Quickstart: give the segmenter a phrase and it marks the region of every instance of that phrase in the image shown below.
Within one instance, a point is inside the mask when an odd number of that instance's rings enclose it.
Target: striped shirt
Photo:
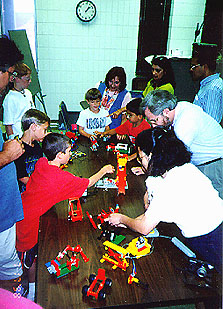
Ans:
[[[220,123],[221,120],[223,116],[223,80],[218,73],[209,76],[204,79],[200,82],[200,89],[195,97],[195,98],[193,103],[199,106],[219,123]]]

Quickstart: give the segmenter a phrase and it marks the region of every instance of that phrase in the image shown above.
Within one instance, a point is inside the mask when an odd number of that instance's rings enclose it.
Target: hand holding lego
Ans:
[[[108,174],[114,173],[115,169],[114,166],[113,166],[109,164],[110,165],[106,165],[101,169],[103,173],[103,174],[110,173]]]
[[[117,134],[116,136],[118,140],[124,140],[126,137],[126,135],[121,135]]]
[[[97,137],[97,135],[93,134],[91,135],[89,135],[89,139],[93,142]],[[94,133],[95,133],[95,132],[94,131]]]
[[[108,221],[110,225],[111,224],[113,226],[118,227],[122,227],[127,228],[122,222],[121,220],[123,215],[119,213],[114,213],[112,214],[106,219],[103,221]]]

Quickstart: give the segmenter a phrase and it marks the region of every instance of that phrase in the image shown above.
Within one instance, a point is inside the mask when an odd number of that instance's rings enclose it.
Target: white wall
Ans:
[[[194,41],[197,23],[202,24],[205,11],[206,0],[172,0],[169,28],[168,41],[167,50],[167,54],[179,55],[185,57],[191,57],[192,45]],[[197,37],[197,42],[200,42],[201,35]]]
[[[58,115],[58,105],[63,99],[67,105],[69,110],[81,110],[80,101],[84,99],[84,94],[89,88],[94,87],[97,82],[104,79],[107,72],[112,66],[123,66],[127,75],[127,89],[131,90],[131,82],[135,74],[137,50],[140,0],[93,0],[97,7],[97,16],[91,23],[82,23],[75,15],[75,10],[78,0],[36,0],[37,32],[37,51],[39,78],[43,94],[47,95],[44,99],[49,116],[53,119],[57,119]]]
[[[87,90],[92,87],[100,80],[104,80],[105,75],[110,68],[117,65],[124,67],[127,75],[127,89],[131,91],[131,83],[135,75],[137,52],[139,18],[140,0],[93,0],[97,7],[97,16],[91,23],[83,23],[79,21],[75,15],[75,8],[79,0],[35,0],[36,4],[37,32],[37,60],[42,93],[46,95],[45,100],[46,108],[49,115],[52,119],[58,119],[58,105],[63,99],[67,105],[69,110],[81,110],[79,103],[84,99],[84,95]],[[192,44],[194,40],[194,33],[198,22],[201,24],[203,20],[206,0],[172,0],[167,54],[174,53],[178,48],[183,57],[190,57]]]

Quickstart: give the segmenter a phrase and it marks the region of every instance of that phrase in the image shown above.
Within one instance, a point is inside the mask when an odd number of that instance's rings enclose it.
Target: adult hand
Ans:
[[[23,145],[21,141],[19,140],[13,139],[15,140],[10,140],[5,142],[3,145],[3,149],[1,153],[1,156],[6,163],[7,164],[15,160],[21,156],[24,152],[25,151]]]
[[[118,213],[113,213],[115,214],[111,214],[107,219],[104,220],[106,221],[110,222],[108,223],[110,224],[117,227],[121,227],[128,228],[122,223],[121,222],[122,214]]]

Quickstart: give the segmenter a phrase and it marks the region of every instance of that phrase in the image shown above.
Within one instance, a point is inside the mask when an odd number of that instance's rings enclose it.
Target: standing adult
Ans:
[[[194,99],[193,103],[199,106],[219,123],[221,123],[223,116],[223,79],[221,78],[219,73],[215,73],[216,68],[217,50],[217,45],[213,44],[200,44],[194,43],[193,46],[192,56],[191,63],[191,69],[192,77],[194,81],[200,81],[200,88]]]
[[[192,153],[192,163],[198,167],[212,182],[214,188],[218,191],[221,198],[223,198],[223,129],[212,117],[203,111],[200,107],[188,102],[183,101],[181,102],[177,102],[177,98],[169,92],[164,90],[154,90],[148,94],[142,103],[142,107],[146,116],[149,120],[153,127],[158,125],[167,126],[172,125],[177,136],[181,140],[187,145]]]
[[[147,97],[146,96],[149,92],[154,90],[157,89],[166,90],[173,94],[174,94],[174,90],[176,86],[174,74],[172,68],[170,59],[169,59],[165,57],[161,56],[159,57],[155,57],[153,58],[151,63],[152,67],[152,72],[153,76],[151,80],[148,83],[144,91],[143,92],[143,97]]]
[[[124,68],[116,66],[110,69],[106,75],[104,82],[100,82],[98,88],[102,95],[102,100],[101,104],[107,111],[108,109],[109,114],[112,114],[112,122],[109,126],[111,130],[115,128],[118,127],[125,118],[125,116],[121,114],[121,111],[124,110],[127,104],[131,99],[131,94],[126,89],[126,74]],[[119,110],[118,114],[114,113]]]
[[[16,222],[23,219],[23,210],[21,198],[18,186],[15,166],[13,162],[16,159],[24,152],[20,141],[15,140],[4,142],[1,129],[0,130],[0,210],[0,280],[8,280],[18,278],[22,273],[22,268],[15,249],[15,239],[16,235],[15,226]],[[15,64],[23,59],[23,56],[13,41],[4,36],[0,38],[0,93],[2,93],[9,82],[10,78],[13,74]]]

